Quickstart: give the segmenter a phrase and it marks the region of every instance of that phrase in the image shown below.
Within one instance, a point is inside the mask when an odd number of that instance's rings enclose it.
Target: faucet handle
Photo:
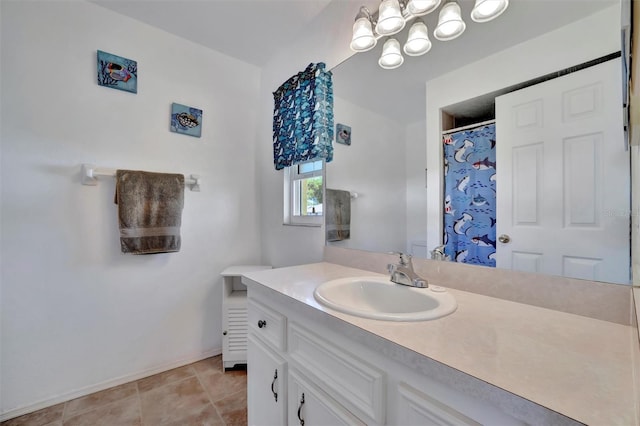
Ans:
[[[389,253],[399,255],[399,264],[403,266],[407,266],[411,263],[412,255],[405,253],[397,251],[398,252],[394,251]]]

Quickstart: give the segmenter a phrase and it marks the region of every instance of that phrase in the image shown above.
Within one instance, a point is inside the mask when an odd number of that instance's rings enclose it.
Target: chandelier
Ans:
[[[379,38],[388,37],[384,43],[382,53],[378,63],[383,69],[392,69],[400,67],[404,61],[402,51],[408,56],[419,56],[428,52],[432,46],[426,25],[420,17],[435,11],[440,5],[442,0],[381,0],[378,11],[373,15],[365,6],[361,6],[355,20],[350,48],[356,52],[363,52],[373,49],[376,45]],[[443,41],[453,40],[464,32],[466,25],[462,18],[459,4],[454,0],[444,4],[440,10],[437,25],[432,35],[438,40]],[[507,9],[510,0],[476,0],[471,15],[471,19],[476,22],[487,22],[497,17]],[[412,20],[416,20],[409,29],[407,40],[401,50],[399,41],[392,36],[402,31],[406,24]]]

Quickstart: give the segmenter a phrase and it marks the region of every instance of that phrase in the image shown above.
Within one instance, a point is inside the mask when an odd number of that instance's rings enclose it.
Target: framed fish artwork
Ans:
[[[134,93],[137,93],[137,61],[136,61],[98,50],[97,53],[97,79],[98,85]]]
[[[203,110],[183,105],[176,103],[172,103],[171,112],[171,121],[170,130],[173,132],[180,133],[196,137],[201,137],[202,120]]]
[[[338,123],[336,126],[336,142],[342,144],[347,145],[351,145],[351,127],[343,124]]]

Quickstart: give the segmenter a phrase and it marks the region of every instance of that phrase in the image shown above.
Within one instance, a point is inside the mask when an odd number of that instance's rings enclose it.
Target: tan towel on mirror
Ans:
[[[349,191],[325,188],[326,202],[326,215],[325,219],[326,231],[326,241],[342,241],[350,238],[351,204],[351,195]]]
[[[115,201],[118,206],[118,213],[121,248],[122,253],[145,254],[172,252],[180,251],[181,242],[180,231],[182,213],[184,201],[184,176],[179,174],[168,174],[126,170],[116,170],[116,188]]]

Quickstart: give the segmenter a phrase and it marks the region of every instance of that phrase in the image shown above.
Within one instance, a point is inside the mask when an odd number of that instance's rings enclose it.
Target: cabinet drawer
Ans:
[[[253,335],[257,336],[277,350],[285,352],[286,348],[286,317],[277,312],[250,298],[248,302],[248,315],[249,327]]]
[[[365,361],[356,354],[356,350],[351,353],[337,346],[295,323],[290,323],[288,329],[288,343],[290,355],[298,369],[302,371],[317,385],[325,392],[339,401],[351,412],[369,424],[385,424],[385,408],[386,404],[385,383],[385,373]]]

